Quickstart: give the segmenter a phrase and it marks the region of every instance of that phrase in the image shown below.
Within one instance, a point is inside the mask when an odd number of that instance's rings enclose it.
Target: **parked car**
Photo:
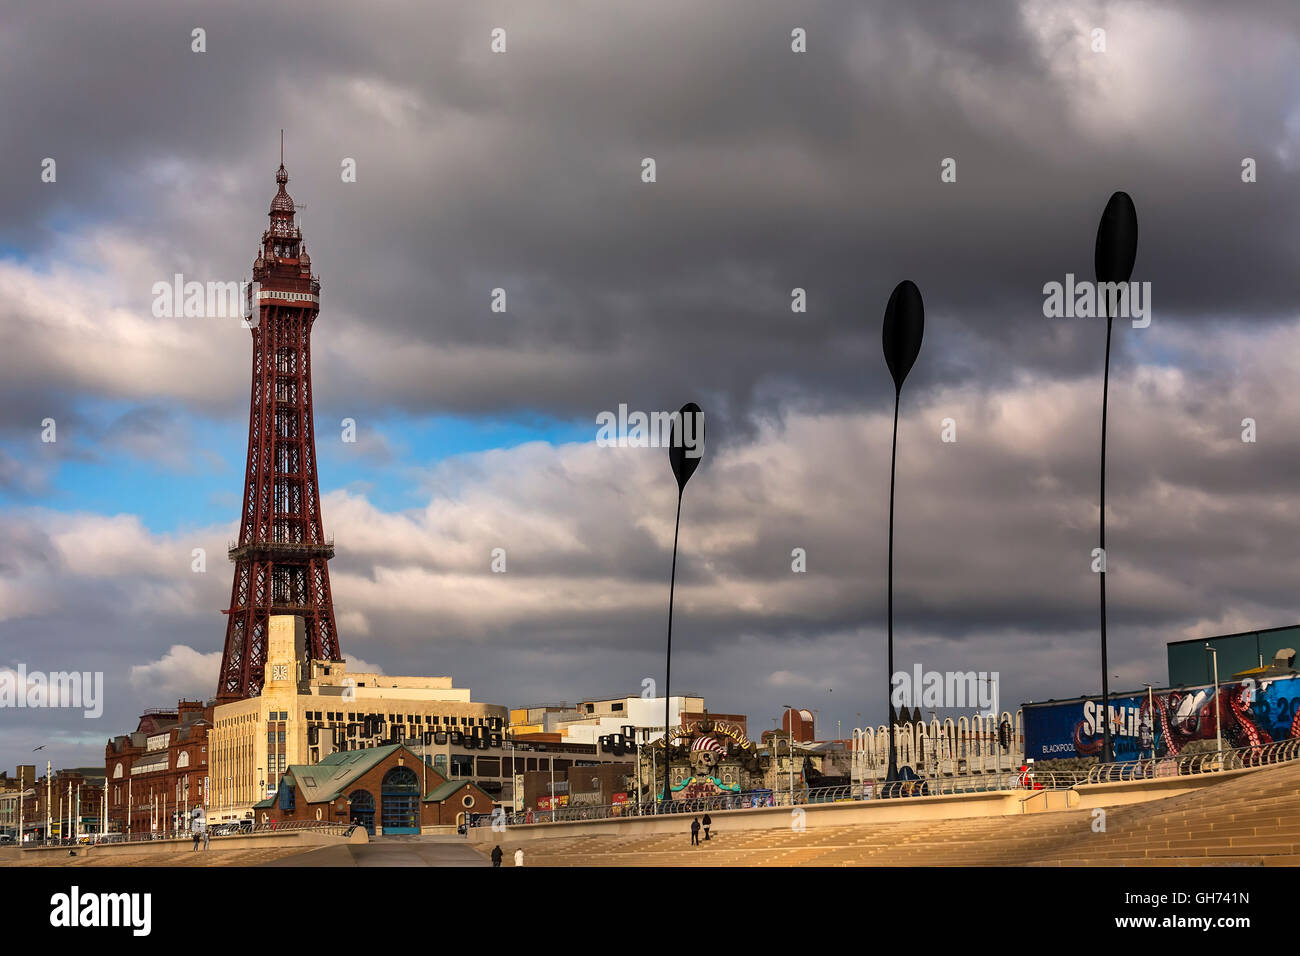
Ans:
[[[0,834],[0,845],[12,845],[16,843],[14,835],[5,833],[7,834]]]

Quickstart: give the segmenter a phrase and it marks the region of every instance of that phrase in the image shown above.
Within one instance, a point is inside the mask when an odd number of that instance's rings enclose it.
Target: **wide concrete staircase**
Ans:
[[[1233,779],[1221,779],[1183,795],[1096,811],[1087,809],[1005,816],[844,826],[816,826],[804,830],[735,830],[730,820],[699,847],[689,845],[689,833],[642,836],[581,836],[531,840],[524,844],[526,866],[923,866],[1040,865],[1098,866],[1243,865],[1300,865],[1300,766],[1299,762],[1253,771]],[[515,846],[502,844],[509,858]]]

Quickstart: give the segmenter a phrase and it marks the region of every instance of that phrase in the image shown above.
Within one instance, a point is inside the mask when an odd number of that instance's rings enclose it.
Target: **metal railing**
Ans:
[[[1094,765],[1087,773],[1087,783],[1117,782],[1222,772],[1230,770],[1262,767],[1288,762],[1300,758],[1300,739],[1289,739],[1252,746],[1171,757],[1143,758],[1131,761]]]
[[[196,831],[161,829],[154,831],[139,831],[84,834],[78,838],[61,838],[55,837],[45,840],[28,841],[18,845],[26,848],[133,843],[145,843],[169,840],[192,841]],[[233,825],[213,824],[212,829],[212,839],[217,840],[230,836],[241,836],[249,834],[307,830],[336,835],[349,836],[357,825],[308,821],[286,821],[274,825],[270,822],[237,828]],[[202,831],[198,831],[199,837],[203,836]]]
[[[1071,790],[1082,784],[1143,780],[1164,777],[1205,774],[1280,764],[1300,758],[1300,739],[1290,739],[1249,747],[1162,758],[1149,758],[1095,765],[1085,770],[1058,771],[1031,767],[1022,770],[955,776],[943,776],[818,788],[797,788],[795,792],[762,790],[669,801],[564,807],[508,814],[500,818],[507,826],[673,814],[689,814],[785,806],[796,806],[868,800],[1015,791]],[[474,827],[492,825],[492,815],[479,815],[469,824]]]
[[[1066,789],[1083,780],[1084,773],[1030,772],[1026,774],[1014,772],[982,774],[960,777],[901,780],[890,783],[865,783],[817,788],[797,788],[794,792],[761,790],[655,802],[573,806],[519,812],[496,818],[507,826],[675,814],[685,814],[851,802],[868,800],[1028,789]],[[492,815],[486,814],[471,820],[470,827],[488,826],[494,822]]]

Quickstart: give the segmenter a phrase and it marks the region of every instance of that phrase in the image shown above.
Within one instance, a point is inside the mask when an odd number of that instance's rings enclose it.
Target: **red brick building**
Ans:
[[[97,767],[55,770],[49,779],[45,775],[35,776],[35,766],[23,766],[22,780],[25,785],[20,795],[17,778],[12,781],[14,786],[0,794],[0,829],[17,840],[20,821],[25,841],[39,842],[47,839],[70,840],[78,838],[93,838],[102,828],[104,778]]]
[[[556,806],[604,806],[626,802],[635,803],[635,763],[606,763],[598,765],[571,767],[554,776]],[[545,771],[528,771],[520,774],[523,786],[523,802],[516,808],[520,812],[551,809],[550,799],[552,775]]]
[[[357,750],[335,752],[314,765],[290,765],[281,778],[275,795],[254,805],[258,823],[281,822],[359,824],[373,835],[418,833],[424,827],[460,825],[471,814],[491,814],[494,805],[490,795],[470,780],[446,778],[407,747],[400,744]]]
[[[145,833],[185,828],[189,809],[204,805],[208,787],[207,735],[212,725],[213,702],[179,700],[176,709],[149,709],[142,715],[134,732],[113,738],[107,743],[105,770],[108,793],[109,832],[125,832],[129,813],[131,833]]]

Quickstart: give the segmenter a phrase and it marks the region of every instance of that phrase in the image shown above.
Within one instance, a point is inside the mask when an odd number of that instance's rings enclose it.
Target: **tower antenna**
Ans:
[[[283,162],[284,142],[283,135],[284,131],[283,128],[280,130],[281,148],[281,165],[283,168]]]

